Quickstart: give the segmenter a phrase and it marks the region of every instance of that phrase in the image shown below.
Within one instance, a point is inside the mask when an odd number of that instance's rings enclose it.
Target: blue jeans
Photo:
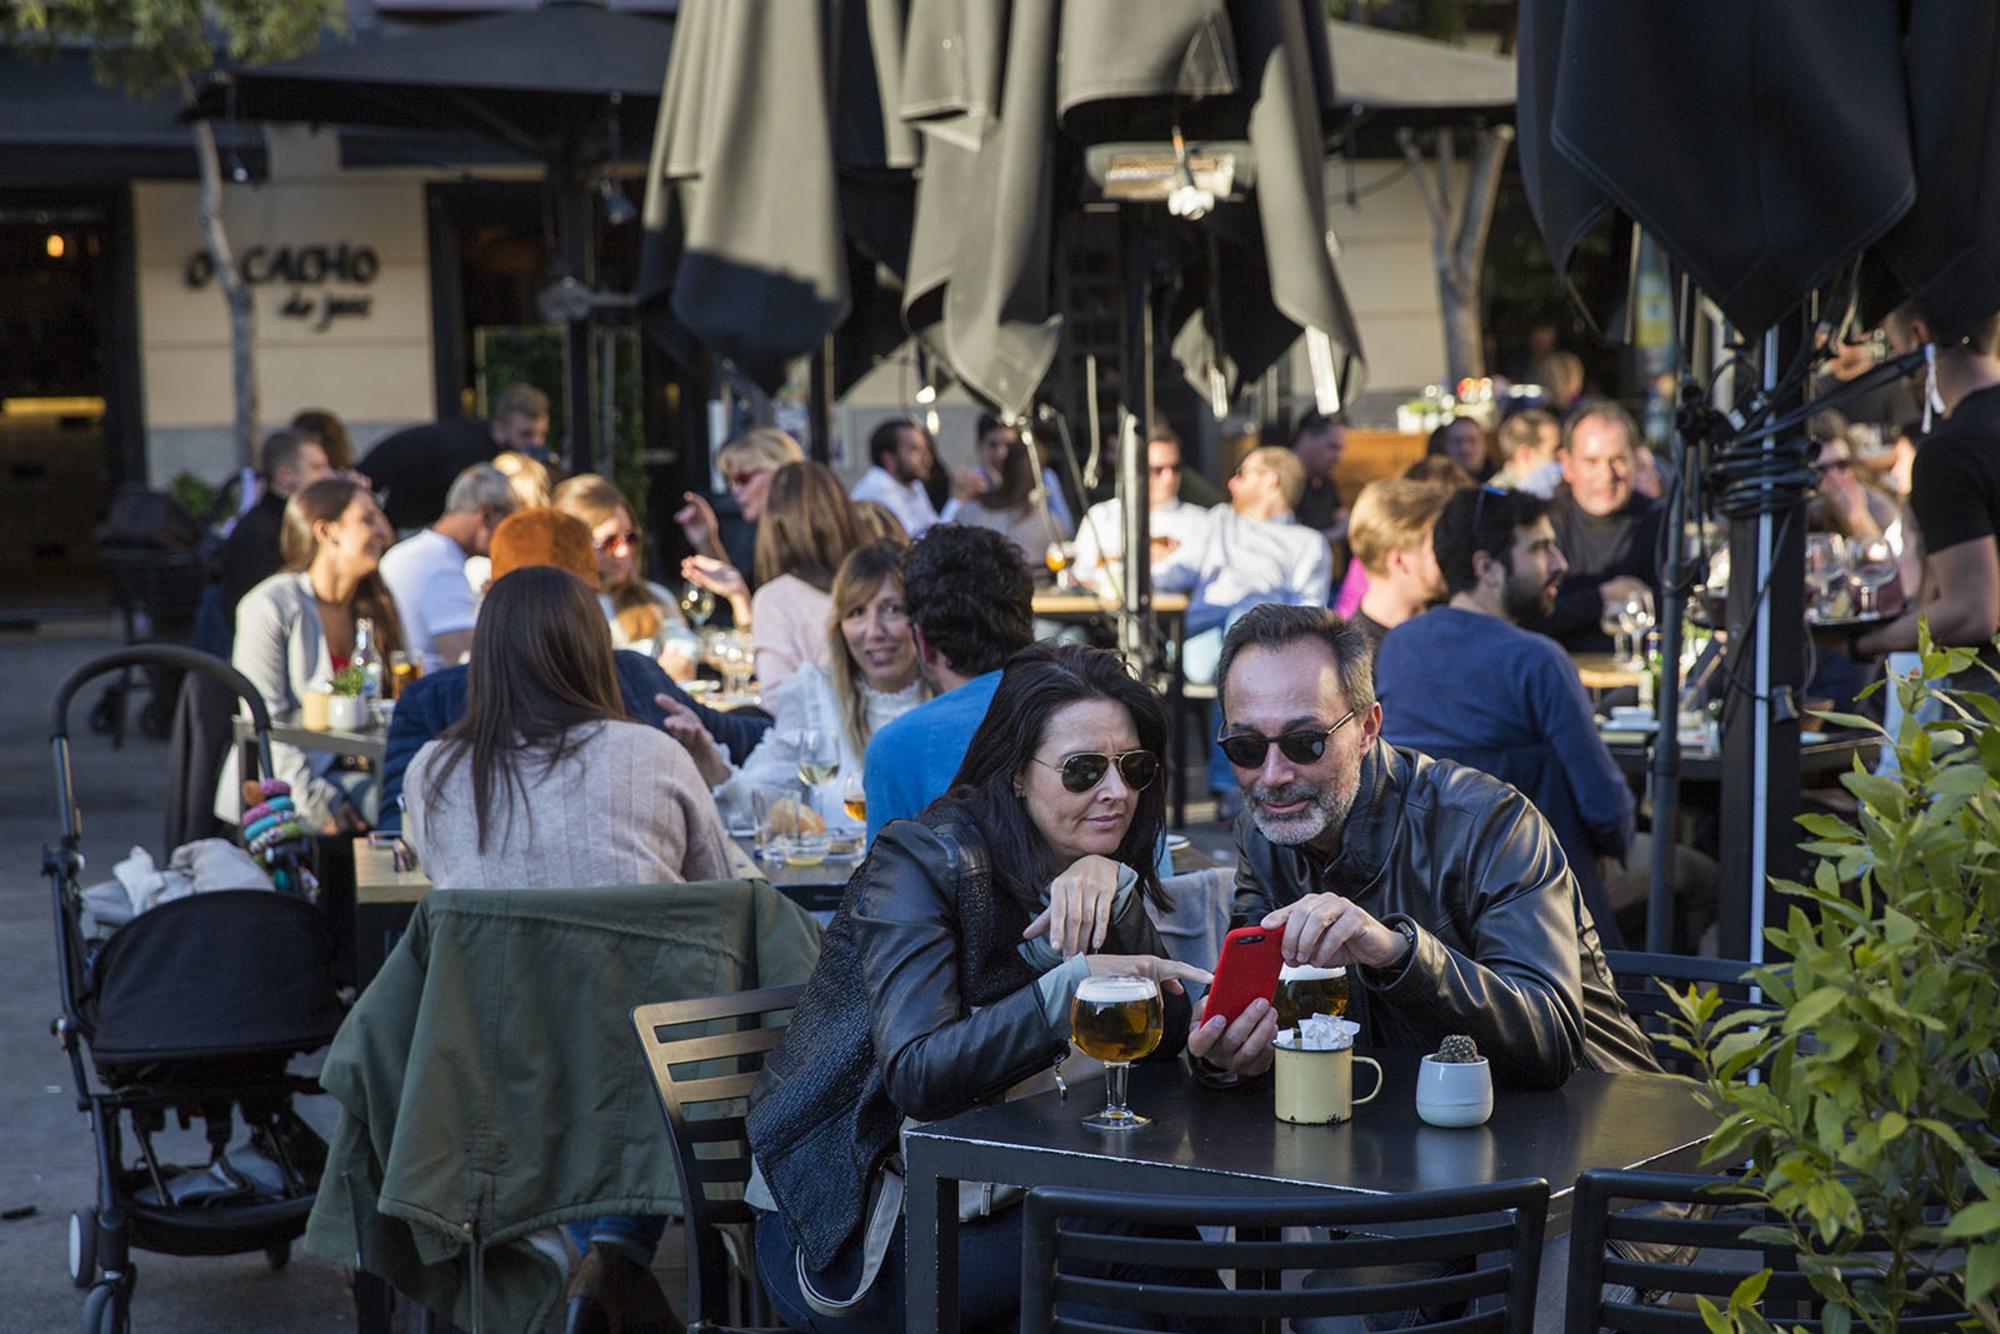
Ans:
[[[788,1327],[813,1334],[851,1334],[903,1328],[905,1316],[905,1224],[899,1221],[874,1284],[861,1305],[845,1317],[831,1318],[817,1313],[804,1301],[796,1278],[794,1236],[781,1214],[759,1210],[755,1230],[756,1268],[774,1311]],[[1024,1213],[1018,1207],[978,1222],[959,1225],[959,1280],[961,1325],[966,1332],[1009,1331],[1018,1329]],[[1084,1308],[1065,1303],[1060,1306],[1063,1317],[1134,1329],[1180,1329],[1178,1324],[1148,1323],[1144,1314]],[[826,1296],[845,1296],[853,1290],[859,1275],[859,1246],[851,1246],[846,1264],[815,1282]],[[1160,1281],[1186,1285],[1201,1282],[1205,1271],[1158,1271]],[[1146,1271],[1130,1266],[1111,1266],[1104,1275],[1124,1279],[1142,1278]],[[1211,1286],[1221,1287],[1218,1275],[1205,1273]],[[1170,1234],[1195,1237],[1190,1229]]]
[[[650,1267],[668,1220],[658,1216],[622,1216],[612,1215],[563,1225],[564,1233],[580,1252],[587,1252],[592,1243],[604,1243],[614,1246],[629,1259],[642,1267]]]

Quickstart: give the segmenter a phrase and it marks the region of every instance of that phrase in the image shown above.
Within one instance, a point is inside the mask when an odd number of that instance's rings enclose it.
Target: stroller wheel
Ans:
[[[275,1272],[284,1270],[290,1262],[292,1245],[288,1241],[267,1246],[264,1251],[270,1269]]]
[[[103,693],[88,715],[88,726],[93,733],[100,735],[110,735],[116,727],[119,712],[124,706],[124,696],[114,686]]]
[[[83,1334],[127,1334],[129,1327],[126,1293],[116,1285],[106,1281],[91,1288],[84,1305],[81,1324]]]
[[[68,1235],[68,1258],[70,1274],[74,1285],[80,1289],[89,1288],[96,1279],[97,1222],[95,1209],[86,1208],[73,1211],[69,1218]]]

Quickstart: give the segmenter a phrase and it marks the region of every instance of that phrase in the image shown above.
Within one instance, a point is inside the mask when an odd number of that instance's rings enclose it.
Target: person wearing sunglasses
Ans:
[[[895,514],[913,541],[938,520],[938,514],[924,483],[935,465],[935,451],[928,431],[912,419],[898,417],[883,422],[874,429],[869,440],[870,467],[852,488],[851,498],[856,501],[873,501],[883,504]]]
[[[1183,473],[1181,440],[1171,427],[1161,423],[1150,429],[1147,445],[1148,471],[1148,521],[1153,562],[1158,563],[1182,548],[1199,548],[1206,534],[1209,512],[1205,507],[1178,499]],[[1122,565],[1123,522],[1122,501],[1114,497],[1090,507],[1076,533],[1073,567],[1080,581],[1102,595],[1117,596]]]
[[[1266,605],[1251,610],[1229,629],[1220,662],[1221,744],[1245,797],[1238,824],[1234,923],[1283,931],[1286,962],[1349,969],[1349,1019],[1361,1024],[1360,1045],[1432,1052],[1447,1034],[1472,1035],[1500,1081],[1518,1087],[1559,1087],[1575,1069],[1658,1070],[1650,1048],[1619,1000],[1591,917],[1548,822],[1518,790],[1474,769],[1385,743],[1367,641],[1360,631],[1325,608]],[[1216,1083],[1269,1070],[1277,1024],[1271,1006],[1259,1000],[1233,1022],[1199,1019],[1187,1045]]]
[[[1167,959],[1149,910],[1168,907],[1151,855],[1166,815],[1159,760],[1168,734],[1162,705],[1114,653],[1068,645],[1036,645],[1013,655],[949,792],[914,818],[889,824],[850,884],[788,1031],[765,1065],[746,1118],[754,1172],[745,1197],[756,1212],[756,1265],[777,1313],[790,1328],[819,1331],[900,1328],[904,1297],[902,1224],[869,1252],[872,1166],[894,1152],[904,1118],[944,1118],[1014,1091],[1050,1086],[1068,1056],[1070,999],[1088,977],[1137,975],[1155,980],[1164,1003],[1164,1037],[1148,1060],[1171,1061],[1182,1049],[1190,1008],[1183,984],[1209,980],[1206,971]],[[1020,1281],[1020,1219],[1002,1195],[960,1230],[962,1321],[967,1329],[1014,1328]],[[807,1301],[801,1276],[821,1299],[858,1297],[852,1311],[834,1318]],[[872,1281],[861,1278],[864,1254],[879,1262]]]

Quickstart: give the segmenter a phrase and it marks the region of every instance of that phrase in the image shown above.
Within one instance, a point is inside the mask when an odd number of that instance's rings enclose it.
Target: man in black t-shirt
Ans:
[[[1346,540],[1349,517],[1347,508],[1342,504],[1333,476],[1343,453],[1346,440],[1345,426],[1338,418],[1310,409],[1299,419],[1293,447],[1306,475],[1306,492],[1294,510],[1294,520],[1301,525],[1319,531],[1336,547]]]
[[[322,444],[294,430],[276,430],[266,437],[259,450],[259,472],[265,486],[257,502],[239,518],[217,555],[218,575],[224,612],[233,626],[234,608],[251,588],[283,567],[282,520],[287,499],[296,491],[331,474],[330,462]]]
[[[1925,550],[1925,586],[1933,590],[1929,600],[1886,624],[1848,637],[1843,646],[1851,657],[1869,657],[1916,648],[1918,619],[1927,620],[1933,640],[1941,646],[1979,647],[1987,665],[2000,666],[1991,642],[2000,627],[2000,460],[2000,315],[1995,315],[1961,343],[1938,349],[1935,359],[1935,390],[1946,417],[1919,445],[1912,470],[1910,503]],[[1885,325],[1893,353],[1900,355],[1936,341],[1930,322],[1909,304],[1893,313]],[[1952,684],[1990,694],[2000,692],[1989,673],[1974,667]]]
[[[358,468],[384,502],[385,514],[398,532],[422,529],[441,517],[450,485],[467,468],[511,450],[545,461],[550,415],[549,397],[531,385],[509,385],[495,400],[491,420],[452,419],[410,427],[382,439],[359,461]]]
[[[1581,409],[1567,426],[1561,454],[1564,481],[1547,512],[1569,569],[1562,581],[1553,613],[1545,617],[1521,621],[1522,627],[1554,638],[1572,653],[1610,651],[1613,643],[1601,628],[1604,607],[1621,603],[1635,590],[1651,592],[1657,609],[1658,583],[1656,557],[1662,515],[1661,506],[1634,489],[1641,438],[1636,423],[1623,408],[1606,400]]]

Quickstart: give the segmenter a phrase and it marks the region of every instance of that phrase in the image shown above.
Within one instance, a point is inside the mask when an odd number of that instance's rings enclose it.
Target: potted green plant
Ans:
[[[367,703],[363,696],[367,681],[365,672],[359,667],[349,666],[335,673],[332,679],[332,696],[328,704],[328,724],[333,730],[352,731],[363,729],[367,722]]]
[[[1977,664],[1973,650],[1936,648],[1921,634],[1921,671],[1895,684],[1905,708],[1896,736],[1862,716],[1828,714],[1835,724],[1877,731],[1900,762],[1891,776],[1868,773],[1860,763],[1841,780],[1859,804],[1854,818],[1803,815],[1804,850],[1818,859],[1809,883],[1774,882],[1791,905],[1766,937],[1783,962],[1751,971],[1767,1007],[1718,1018],[1715,991],[1676,995],[1680,1033],[1667,1039],[1698,1062],[1698,1094],[1722,1119],[1706,1161],[1749,1164],[1749,1179],[1781,1222],[1749,1233],[1750,1239],[1797,1248],[1802,1270],[1826,1303],[1826,1330],[1895,1330],[1902,1313],[1936,1303],[1974,1313],[1973,1326],[2000,1332],[2000,1036],[2000,699],[1943,689],[1945,681]],[[1711,1329],[1769,1329],[1755,1308],[1765,1275],[1747,1281],[1725,1309],[1702,1302]]]

